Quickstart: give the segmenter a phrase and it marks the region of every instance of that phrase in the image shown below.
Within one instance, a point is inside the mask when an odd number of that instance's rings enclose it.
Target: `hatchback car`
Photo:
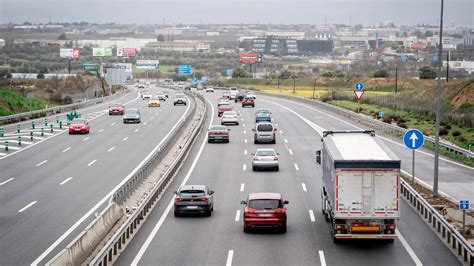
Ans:
[[[242,101],[242,107],[244,107],[248,106],[255,107],[255,99],[252,97],[245,97]]]
[[[123,118],[123,122],[124,124],[129,123],[140,123],[141,121],[141,115],[140,110],[136,108],[131,108],[133,109],[127,109],[124,114]]]
[[[148,107],[160,107],[160,98],[157,96],[155,96],[149,100],[148,103]]]
[[[230,104],[228,99],[223,98],[219,98],[218,101],[217,106],[220,107],[222,105],[228,105]]]
[[[147,90],[145,90],[141,92],[141,96],[143,100],[148,99],[149,99],[153,96],[152,95],[151,91]]]
[[[176,194],[174,202],[174,212],[175,218],[183,214],[205,214],[208,216],[212,216],[213,206],[213,197],[214,191],[210,190],[207,186],[203,185],[185,185],[180,187],[178,191],[174,191],[173,193]]]
[[[164,101],[166,101],[167,96],[166,95],[164,92],[159,92],[155,95],[159,100]]]
[[[276,142],[276,130],[277,130],[271,122],[260,122],[255,125],[255,126],[256,127],[251,130],[254,131],[254,144],[263,143],[270,143],[275,144]]]
[[[214,142],[217,141],[222,141],[228,143],[229,143],[230,139],[229,133],[230,129],[228,129],[224,126],[220,125],[212,125],[208,130],[208,143]]]
[[[257,149],[256,153],[252,153],[253,156],[252,161],[252,170],[255,171],[262,169],[268,169],[272,170],[279,171],[279,156],[278,158],[279,153],[278,153],[273,149]]]
[[[125,106],[123,104],[119,103],[115,103],[110,105],[108,111],[110,116],[111,115],[122,115],[124,114]]]
[[[214,88],[212,87],[207,87],[205,91],[208,92],[214,92]]]
[[[78,118],[72,120],[69,126],[69,134],[77,134],[75,133],[82,134],[88,134],[90,130],[90,126],[88,121],[85,119]]]
[[[187,105],[187,100],[185,96],[183,95],[176,95],[174,98],[174,104],[175,106],[179,104],[186,105]]]
[[[221,125],[230,124],[240,125],[239,124],[239,118],[238,114],[234,111],[224,111],[221,117]]]
[[[243,229],[245,233],[250,232],[251,229],[260,228],[275,228],[281,233],[286,233],[287,229],[287,208],[284,206],[290,202],[283,200],[281,194],[277,193],[250,193],[246,201],[241,201],[241,204],[245,205],[243,213]]]

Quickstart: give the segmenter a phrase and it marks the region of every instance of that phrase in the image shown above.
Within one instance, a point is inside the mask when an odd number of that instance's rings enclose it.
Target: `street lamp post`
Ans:
[[[315,95],[316,83],[316,79],[315,77],[313,88],[312,98],[315,99]]]
[[[296,77],[293,77],[293,78],[294,83],[293,81],[294,85],[293,88],[294,86],[293,90],[293,93],[296,93],[295,89]]]

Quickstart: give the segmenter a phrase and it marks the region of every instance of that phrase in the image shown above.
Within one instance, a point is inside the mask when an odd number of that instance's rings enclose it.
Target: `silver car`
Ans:
[[[132,109],[126,109],[123,116],[123,123],[140,123],[141,121],[141,114],[139,109],[135,108],[130,108]]]
[[[176,95],[174,98],[174,105],[180,104],[187,105],[187,100],[185,96],[184,95],[180,96],[182,95]]]
[[[276,129],[274,126],[271,122],[258,122],[255,127],[251,130],[254,131],[254,144],[263,143],[270,143],[275,144],[276,142]]]
[[[279,153],[278,153],[273,149],[257,149],[256,153],[251,154],[253,155],[252,164],[252,171],[256,171],[260,169],[271,169],[277,171],[279,171],[279,156],[278,158]]]

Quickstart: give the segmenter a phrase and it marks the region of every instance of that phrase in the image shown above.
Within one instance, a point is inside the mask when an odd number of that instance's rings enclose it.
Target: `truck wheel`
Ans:
[[[388,244],[394,244],[395,240],[396,239],[387,239],[386,242]]]

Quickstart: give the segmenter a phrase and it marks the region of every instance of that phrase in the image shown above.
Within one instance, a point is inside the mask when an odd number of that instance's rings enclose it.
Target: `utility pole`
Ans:
[[[398,80],[398,65],[396,65],[395,74],[395,94],[397,94]]]
[[[449,81],[449,63],[450,53],[448,49],[447,54],[447,64],[446,79],[446,83],[450,82]]]
[[[280,76],[278,76],[277,87],[278,90],[280,90]]]
[[[71,58],[68,58],[68,72],[70,75],[71,71]]]
[[[293,88],[294,86],[293,90],[293,93],[296,93],[295,88],[296,81],[296,77],[294,76],[293,75],[293,79],[294,83],[293,81],[294,85]]]
[[[314,83],[312,97],[312,99],[315,99],[315,95],[316,83],[316,79],[315,77]]]
[[[438,55],[438,59],[437,82],[436,90],[435,109],[436,113],[435,134],[435,146],[434,169],[434,173],[433,194],[436,197],[438,197],[438,186],[439,164],[439,143],[440,119],[441,87],[441,79],[442,57],[442,40],[443,20],[443,16],[444,0],[441,0],[440,28],[439,40]]]

